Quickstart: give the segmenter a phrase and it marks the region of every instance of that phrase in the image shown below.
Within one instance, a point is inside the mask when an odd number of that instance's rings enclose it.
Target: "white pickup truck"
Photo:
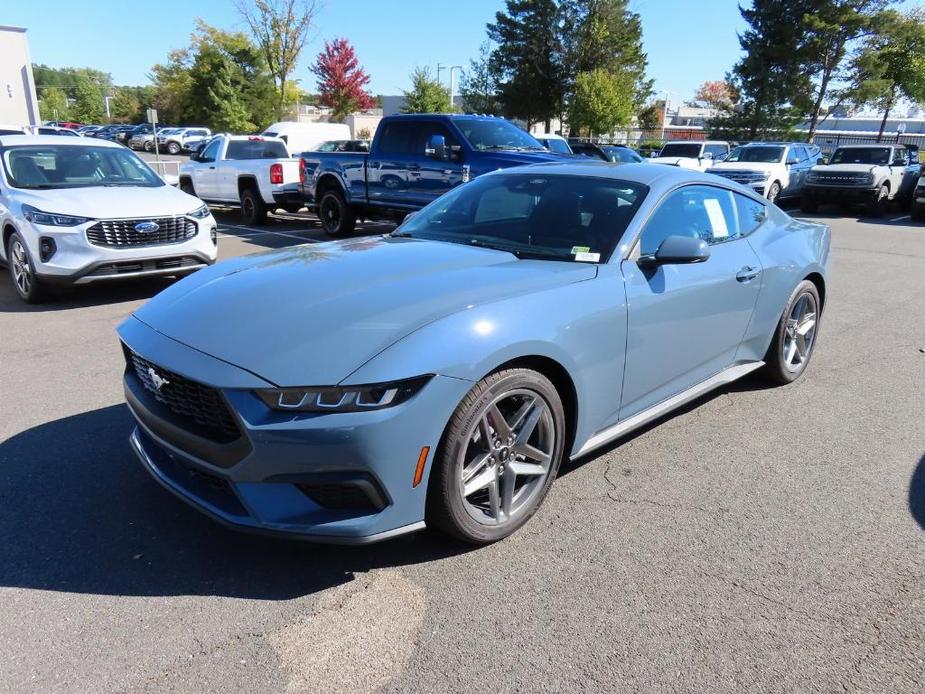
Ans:
[[[653,163],[664,164],[702,171],[706,170],[713,166],[714,162],[723,160],[730,153],[730,146],[728,142],[722,141],[670,141],[665,143],[660,152],[649,160]]]
[[[295,212],[304,206],[299,189],[299,160],[290,158],[286,145],[281,139],[261,136],[235,136],[221,135],[214,138],[180,167],[180,189],[208,202],[239,206],[244,224],[259,225],[265,223],[268,211],[278,209]]]

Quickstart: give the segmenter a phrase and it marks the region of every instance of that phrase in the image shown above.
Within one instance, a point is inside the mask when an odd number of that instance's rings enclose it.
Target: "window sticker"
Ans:
[[[571,250],[571,254],[585,253],[590,252],[590,247],[586,246],[573,246]]]
[[[595,263],[599,262],[600,258],[600,253],[582,252],[576,252],[574,255],[576,261],[581,262],[590,262]]]
[[[719,200],[708,198],[703,201],[712,229],[713,238],[729,238],[729,232],[723,212]]]

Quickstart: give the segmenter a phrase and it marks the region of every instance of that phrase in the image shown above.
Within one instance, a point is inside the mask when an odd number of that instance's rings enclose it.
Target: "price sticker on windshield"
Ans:
[[[594,263],[599,262],[600,258],[600,254],[584,251],[574,252],[574,259],[579,262],[590,262]]]

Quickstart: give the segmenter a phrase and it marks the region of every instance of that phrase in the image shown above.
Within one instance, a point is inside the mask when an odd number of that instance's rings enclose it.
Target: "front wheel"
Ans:
[[[169,154],[174,155],[179,154],[181,149],[180,145],[176,142],[170,142],[167,146],[167,150]]]
[[[868,211],[870,215],[878,217],[885,214],[889,196],[889,187],[884,183],[876,192],[868,205]]]
[[[787,384],[799,378],[805,370],[813,353],[819,323],[821,302],[817,286],[808,280],[804,280],[795,289],[781,318],[765,359],[764,374],[772,381],[779,384]]]
[[[336,190],[328,190],[321,198],[318,208],[318,215],[324,230],[330,237],[342,237],[351,234],[355,227],[356,217],[341,193]]]
[[[154,150],[154,146],[153,142],[149,141],[145,141],[143,144],[143,148],[145,152],[151,152]]]
[[[11,279],[17,294],[23,301],[34,304],[42,302],[46,296],[45,289],[36,275],[34,265],[24,242],[18,233],[13,233],[9,239],[7,249],[7,257]]]
[[[775,181],[771,185],[767,193],[767,200],[772,203],[776,203],[781,191],[781,187],[779,183]]]
[[[465,542],[487,544],[507,537],[526,523],[538,509],[554,480],[564,453],[566,435],[563,405],[554,385],[544,375],[528,369],[514,368],[492,373],[477,383],[458,406],[448,425],[434,461],[428,490],[427,523]]]

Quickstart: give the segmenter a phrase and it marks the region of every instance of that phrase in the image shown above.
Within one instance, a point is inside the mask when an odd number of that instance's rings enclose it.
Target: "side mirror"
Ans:
[[[904,167],[907,166],[907,162],[905,160],[901,159],[895,159],[891,164],[891,166],[900,166]]]
[[[711,160],[714,158],[713,154],[709,152],[705,152],[698,158],[702,159],[706,159]]]
[[[165,173],[161,175],[162,180],[168,185],[176,187],[179,185],[180,180],[178,174]]]
[[[789,166],[795,165],[800,163],[800,160],[795,157],[789,157],[785,163]]]
[[[441,135],[431,135],[425,149],[425,155],[435,159],[442,160],[446,158],[446,150],[445,137]]]
[[[687,236],[672,235],[663,240],[655,254],[640,256],[638,263],[643,268],[652,268],[667,264],[689,264],[705,262],[710,256],[709,246],[704,240]]]

